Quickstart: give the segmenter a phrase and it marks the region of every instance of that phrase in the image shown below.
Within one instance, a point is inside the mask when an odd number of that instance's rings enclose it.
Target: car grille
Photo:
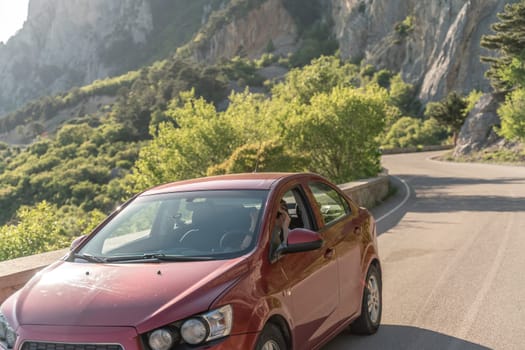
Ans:
[[[22,347],[22,350],[123,350],[122,345],[112,344],[81,344],[59,343],[30,342],[25,342]]]

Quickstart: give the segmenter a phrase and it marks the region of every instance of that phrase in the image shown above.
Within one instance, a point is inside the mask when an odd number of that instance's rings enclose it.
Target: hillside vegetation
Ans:
[[[166,60],[141,70],[118,89],[115,102],[102,116],[84,115],[63,125],[53,137],[42,138],[24,150],[0,145],[0,220],[4,226],[0,228],[0,259],[6,259],[28,253],[28,245],[20,243],[28,240],[43,243],[30,245],[33,253],[63,246],[75,236],[89,231],[97,221],[133,194],[155,184],[212,174],[248,171],[312,171],[320,173],[337,182],[343,182],[374,175],[380,170],[379,147],[387,127],[395,123],[413,102],[412,89],[395,75],[358,67],[333,56],[316,59],[309,65],[291,70],[283,82],[266,84],[268,93],[260,94],[247,91],[229,94],[228,108],[218,109],[229,93],[228,82],[256,76],[256,63],[239,59],[213,67],[198,66],[176,59]],[[31,225],[45,213],[53,223],[55,234],[51,235],[46,225]],[[437,126],[417,137],[436,137],[444,131]]]
[[[405,147],[450,142],[457,130],[458,121],[465,117],[478,93],[468,98],[457,95],[437,103],[426,111],[416,97],[416,87],[404,82],[396,72],[341,60],[335,52],[336,46],[331,39],[331,26],[318,15],[315,0],[309,8],[298,1],[288,0],[284,3],[294,14],[302,35],[301,45],[294,54],[286,57],[275,56],[269,42],[266,54],[255,62],[239,56],[208,67],[188,61],[180,54],[116,78],[105,80],[52,97],[46,97],[31,103],[0,121],[0,132],[22,132],[36,141],[24,148],[0,145],[0,260],[66,247],[74,237],[87,233],[105,216],[124,201],[148,187],[166,182],[215,174],[260,171],[313,171],[340,183],[376,175],[380,168],[380,148]],[[209,33],[215,22],[238,16],[259,4],[258,0],[238,0],[221,9],[224,19],[212,14],[208,24],[199,34]],[[88,99],[105,96],[112,102],[92,113],[74,108]],[[265,81],[259,73],[267,66],[290,70],[283,79]],[[55,130],[47,127],[66,109],[78,111],[74,118],[66,121]],[[457,106],[454,118],[447,118],[450,105]],[[164,28],[167,39],[172,28]]]
[[[481,43],[483,47],[493,50],[498,53],[498,57],[482,57],[484,61],[490,63],[490,67],[487,73],[495,90],[506,93],[507,97],[505,102],[498,111],[502,121],[499,131],[500,135],[510,140],[525,142],[525,57],[524,53],[525,7],[525,1],[521,0],[520,2],[506,5],[502,13],[498,14],[499,22],[491,26],[495,34],[484,36]]]

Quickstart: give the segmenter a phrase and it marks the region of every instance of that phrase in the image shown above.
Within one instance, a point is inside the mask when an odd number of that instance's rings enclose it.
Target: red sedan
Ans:
[[[43,270],[0,307],[0,350],[154,350],[201,349],[318,349],[347,327],[359,333],[372,334],[379,328],[381,313],[381,271],[374,220],[366,209],[360,208],[334,185],[322,177],[312,174],[256,173],[210,177],[162,185],[144,192],[129,201],[110,216],[89,235],[75,240],[67,256]]]

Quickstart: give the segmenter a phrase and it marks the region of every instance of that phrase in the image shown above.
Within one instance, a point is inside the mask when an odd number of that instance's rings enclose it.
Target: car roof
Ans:
[[[288,178],[311,177],[315,177],[315,174],[303,173],[251,173],[233,174],[205,177],[164,184],[151,188],[140,195],[148,195],[177,192],[208,190],[261,190],[269,190],[276,182]]]

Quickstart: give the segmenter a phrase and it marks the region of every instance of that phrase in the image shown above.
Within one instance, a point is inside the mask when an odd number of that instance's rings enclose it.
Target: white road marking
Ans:
[[[406,192],[405,196],[402,202],[399,204],[394,208],[385,214],[380,217],[376,219],[376,223],[377,223],[389,216],[395,212],[405,204],[408,200],[410,196],[410,189],[407,183],[402,179],[398,177],[394,176],[391,177],[398,179],[396,180],[398,180],[404,185]]]

